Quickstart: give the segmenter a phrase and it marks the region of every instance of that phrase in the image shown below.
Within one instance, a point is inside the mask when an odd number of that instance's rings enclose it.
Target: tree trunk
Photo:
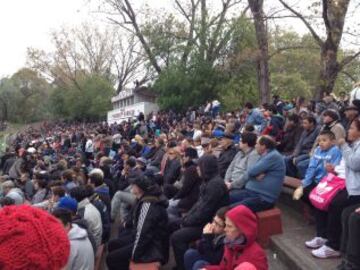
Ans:
[[[318,84],[316,89],[315,98],[318,101],[322,99],[325,93],[325,92],[330,93],[334,90],[334,86],[339,72],[340,72],[340,66],[337,60],[337,48],[328,44],[328,42],[325,42],[321,49],[321,53],[320,64],[321,64],[319,77]]]
[[[249,4],[251,10],[253,15],[256,33],[257,42],[258,44],[259,54],[257,62],[257,71],[258,81],[259,93],[261,104],[270,102],[270,78],[268,62],[269,55],[268,54],[268,45],[267,28],[265,24],[265,17],[263,11],[263,0],[248,0]]]

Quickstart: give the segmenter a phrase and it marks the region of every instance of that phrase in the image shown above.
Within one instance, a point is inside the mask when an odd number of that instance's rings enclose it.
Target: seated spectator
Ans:
[[[266,122],[262,112],[255,108],[254,107],[252,103],[248,102],[249,103],[246,103],[244,107],[244,111],[247,115],[245,126],[247,125],[251,125],[254,126],[256,131],[260,133],[262,132],[262,131],[266,126]]]
[[[297,177],[304,178],[306,170],[308,166],[308,161],[310,152],[319,133],[319,129],[317,126],[316,119],[311,116],[306,116],[302,121],[302,126],[304,130],[302,133],[293,153],[285,158],[286,170],[286,175],[293,177]]]
[[[224,178],[227,170],[233,159],[237,153],[237,150],[234,145],[233,141],[234,137],[233,134],[227,133],[225,133],[222,137],[220,141],[220,146],[221,152],[218,158],[219,169],[219,173],[222,178]]]
[[[111,203],[110,192],[109,188],[104,182],[104,174],[102,170],[100,169],[94,169],[89,173],[88,180],[88,184],[93,187],[94,191],[100,198],[102,202],[106,205],[108,213],[110,213],[111,207]]]
[[[237,269],[238,266],[245,262],[253,264],[257,270],[267,270],[268,268],[266,253],[256,242],[257,234],[257,219],[254,213],[249,209],[246,206],[240,205],[227,212],[225,224],[225,249],[223,257],[219,265],[208,265],[203,268],[205,270],[215,270],[219,269],[224,270],[230,270]]]
[[[18,205],[22,204],[25,202],[25,198],[23,192],[18,188],[16,188],[14,182],[10,180],[8,180],[2,183],[2,188],[3,196],[6,197],[13,199],[15,204]]]
[[[185,151],[184,156],[182,160],[182,174],[181,181],[175,182],[180,184],[177,186],[174,185],[175,195],[172,200],[170,200],[168,209],[167,210],[170,224],[174,223],[178,224],[181,220],[182,215],[190,210],[197,200],[199,195],[199,189],[201,182],[201,180],[197,172],[195,161],[193,161],[197,159],[197,151],[192,148],[186,148]]]
[[[69,169],[62,172],[62,174],[61,179],[64,184],[65,189],[67,193],[73,188],[77,186],[73,178],[74,172],[74,171]]]
[[[242,189],[245,185],[248,179],[247,171],[257,162],[260,157],[255,148],[257,137],[255,133],[248,132],[244,132],[241,137],[239,147],[240,151],[236,155],[230,165],[226,173],[225,178],[225,183],[229,190]],[[230,192],[230,199],[231,197],[231,190]]]
[[[232,197],[230,202],[233,206],[242,204],[246,206],[254,212],[262,211],[273,208],[280,194],[285,176],[285,166],[283,158],[276,149],[276,143],[272,137],[268,136],[260,136],[255,147],[260,157],[256,164],[247,170],[248,180],[243,190],[239,190],[231,193]]]
[[[334,167],[340,163],[341,159],[341,152],[336,145],[335,135],[331,131],[325,130],[319,133],[318,140],[318,144],[320,145],[316,148],[314,153],[310,160],[309,166],[306,171],[305,178],[301,181],[301,186],[297,188],[294,192],[294,199],[297,200],[305,194],[304,199],[309,203],[310,203],[308,199],[310,192],[316,187],[323,177],[327,175],[326,167],[330,165]]]
[[[101,215],[97,208],[91,203],[88,197],[88,193],[85,187],[76,187],[70,190],[70,196],[75,199],[78,203],[78,207],[77,212],[79,216],[87,221],[89,232],[94,236],[97,248],[99,247],[102,241],[102,224]]]
[[[173,148],[169,148],[167,152],[168,158],[164,169],[163,178],[164,192],[165,194],[169,199],[172,198],[174,194],[168,190],[172,190],[172,188],[173,184],[179,179],[181,170],[180,155],[179,151],[174,147]]]
[[[287,117],[287,123],[286,123],[284,132],[282,140],[278,143],[277,150],[282,153],[286,155],[287,154],[292,154],[295,149],[295,147],[300,140],[300,138],[303,132],[303,129],[300,123],[300,118],[297,114],[292,114]]]
[[[341,139],[345,139],[346,135],[346,132],[344,128],[339,121],[339,116],[337,112],[333,110],[326,110],[322,115],[323,125],[321,129],[322,130],[329,130],[333,132],[337,142]]]
[[[155,153],[150,160],[149,167],[154,167],[158,170],[156,172],[160,170],[160,168],[161,162],[165,153],[165,143],[163,139],[159,138],[158,137],[155,141],[155,149],[156,149]]]
[[[177,269],[184,270],[184,254],[188,248],[188,245],[193,241],[200,239],[203,228],[206,224],[210,222],[218,209],[228,204],[228,192],[223,180],[219,175],[217,159],[211,155],[204,155],[198,162],[198,173],[202,180],[203,181],[200,187],[200,194],[198,200],[183,219],[181,223],[181,228],[173,233],[171,236],[171,243],[173,248]]]
[[[360,174],[359,175],[360,167],[360,121],[358,118],[354,120],[349,129],[347,139],[350,144],[346,143],[344,139],[340,139],[338,143],[340,147],[345,164],[345,175],[346,189],[339,191],[333,199],[329,206],[328,212],[324,212],[318,217],[321,221],[317,224],[322,224],[323,228],[322,228],[326,233],[326,240],[322,241],[314,241],[313,249],[317,247],[319,248],[312,251],[313,256],[320,258],[340,257],[340,242],[342,229],[341,222],[341,217],[343,210],[347,207],[358,204],[360,203],[360,184],[359,180]]]
[[[225,223],[225,214],[230,208],[226,206],[219,209],[213,219],[212,223],[209,223],[204,227],[203,232],[201,239],[197,245],[197,249],[191,249],[187,250],[184,256],[184,264],[186,270],[196,270],[206,265],[211,264],[215,265],[219,264],[223,256],[225,232],[224,233]]]
[[[124,234],[118,239],[111,240],[108,246],[109,254],[107,255],[106,262],[109,269],[128,269],[130,260],[136,263],[148,263],[155,262],[166,263],[168,251],[167,220],[167,214],[166,212],[167,202],[162,195],[160,188],[155,183],[154,179],[146,176],[142,176],[134,180],[131,192],[136,196],[137,202],[133,210],[134,218],[126,222],[124,226],[132,228],[130,234]]]
[[[130,183],[135,179],[142,175],[142,173],[136,166],[136,160],[130,157],[125,163],[124,169],[122,171],[118,185],[119,189],[115,194],[111,202],[111,220],[115,220],[118,214],[120,213],[120,217],[123,222],[129,213],[128,208],[129,206],[133,206],[135,204],[136,200],[135,196],[131,192],[131,187]]]
[[[37,176],[36,175],[36,179],[34,179],[34,188],[36,192],[35,193],[31,201],[32,204],[37,204],[42,202],[47,199],[50,195],[50,191],[48,187],[47,186],[47,181],[41,177]]]
[[[353,120],[357,118],[359,115],[360,108],[354,105],[350,105],[346,107],[345,107],[344,111],[345,119],[342,120],[345,122],[344,125],[345,130],[347,130],[349,129],[351,124]]]
[[[360,269],[360,251],[359,247],[360,231],[360,204],[356,204],[345,209],[342,213],[342,230],[341,249],[340,249],[343,256],[341,264],[335,269],[339,270],[355,270]]]
[[[268,123],[266,127],[262,132],[261,134],[264,135],[268,135],[274,138],[274,140],[278,142],[282,140],[283,133],[283,129],[285,122],[283,116],[280,114],[278,112],[275,105],[271,104],[272,105],[267,105],[265,108],[264,116],[265,116],[269,119]]]
[[[94,270],[95,257],[93,248],[91,243],[88,237],[87,231],[81,228],[76,224],[72,224],[72,215],[70,211],[66,209],[58,208],[53,211],[52,214],[61,221],[64,227],[70,241],[70,255],[66,267],[67,270]]]
[[[70,244],[66,232],[60,222],[54,217],[42,210],[26,205],[19,206],[8,206],[0,209],[0,255],[1,269],[8,270],[18,269],[35,270],[52,270],[65,269],[70,253]]]
[[[60,186],[55,186],[51,187],[51,196],[49,199],[39,203],[35,204],[32,205],[35,207],[37,207],[50,212],[55,208],[56,208],[58,203],[61,198],[65,196],[65,191],[64,187]]]
[[[32,198],[34,193],[34,187],[29,175],[30,174],[25,172],[23,173],[22,173],[19,179],[15,181],[16,186],[21,189],[24,194],[26,200],[31,201]]]

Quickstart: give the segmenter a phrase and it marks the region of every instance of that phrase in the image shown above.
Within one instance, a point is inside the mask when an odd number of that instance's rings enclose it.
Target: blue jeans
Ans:
[[[204,266],[209,265],[209,262],[208,262],[204,260],[202,255],[195,249],[188,249],[185,254],[184,257],[184,265],[186,270],[195,270],[202,269]]]
[[[286,166],[286,175],[292,177],[298,177],[301,179],[303,179],[305,177],[306,171],[308,167],[310,159],[308,154],[304,154],[296,157],[295,159],[296,161],[294,166],[293,161],[292,163],[293,157],[286,157],[284,158]]]
[[[254,212],[258,212],[270,209],[274,207],[274,204],[266,201],[261,198],[260,195],[254,192],[249,190],[244,189],[242,190],[230,190],[230,203],[231,207],[234,207],[240,205],[244,205]]]

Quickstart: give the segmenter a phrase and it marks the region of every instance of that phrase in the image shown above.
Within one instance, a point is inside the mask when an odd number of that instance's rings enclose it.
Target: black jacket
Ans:
[[[237,150],[235,146],[233,145],[231,145],[225,150],[221,153],[218,159],[219,173],[222,178],[224,178],[227,170],[236,154],[237,154]]]
[[[179,178],[181,170],[181,164],[179,160],[177,159],[169,160],[171,159],[169,159],[166,164],[164,171],[163,178],[164,184],[169,184],[171,185],[175,183]]]
[[[168,201],[161,194],[160,188],[156,185],[155,185],[153,190],[144,195],[133,208],[133,212],[132,225],[134,237],[134,245],[132,255],[132,260],[136,263],[141,263],[160,262],[163,264],[167,262],[168,258],[169,241],[167,232],[168,218],[166,209],[168,205]]]
[[[201,179],[197,173],[196,164],[191,161],[184,164],[185,169],[183,173],[183,183],[181,188],[176,194],[173,199],[180,199],[180,200],[177,206],[180,210],[186,212],[191,209],[191,208],[196,202],[198,198],[200,189]]]
[[[293,157],[297,157],[297,156],[305,154],[309,154],[320,131],[318,127],[315,127],[314,129],[308,132],[309,131],[304,130],[295,148],[293,155]]]
[[[165,151],[163,147],[159,147],[161,148],[156,149],[156,151],[154,155],[155,156],[152,156],[150,164],[152,166],[160,168],[161,162],[165,153]]]
[[[284,134],[283,138],[277,148],[281,153],[289,153],[291,154],[294,150],[297,143],[297,141],[298,143],[303,132],[303,129],[301,125],[297,125],[297,126],[290,128],[292,129],[287,129]]]
[[[199,165],[203,182],[200,187],[200,193],[199,198],[195,204],[190,210],[187,215],[183,218],[182,222],[182,226],[187,227],[202,227],[211,221],[217,210],[223,206],[228,205],[229,199],[228,191],[223,179],[218,175],[218,169],[217,160],[215,156],[209,155],[204,155],[199,161]]]
[[[224,250],[224,241],[225,235],[205,234],[203,234],[201,239],[198,244],[198,250],[200,254],[201,254],[205,261],[209,262],[212,265],[217,265],[220,263],[223,256]]]

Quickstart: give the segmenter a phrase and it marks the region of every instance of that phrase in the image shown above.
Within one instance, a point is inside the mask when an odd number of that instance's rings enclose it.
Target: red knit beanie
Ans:
[[[42,210],[26,205],[19,206],[10,206],[0,209],[0,269],[7,270],[17,270],[21,269],[32,270],[61,270],[67,263],[70,250],[70,245],[67,234],[62,224],[54,217]]]

